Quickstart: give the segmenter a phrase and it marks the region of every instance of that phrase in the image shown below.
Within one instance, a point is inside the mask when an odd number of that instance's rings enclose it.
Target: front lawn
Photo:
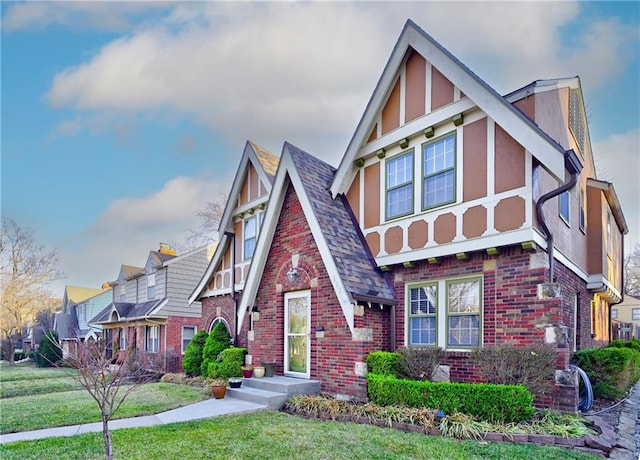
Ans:
[[[126,429],[112,431],[115,458],[137,460],[184,458],[219,459],[244,459],[263,458],[286,459],[423,459],[472,460],[477,459],[544,460],[596,460],[600,457],[574,450],[525,444],[495,443],[480,441],[459,441],[455,439],[400,431],[368,425],[306,419],[279,412],[260,411],[248,414],[220,417],[199,421],[144,428]],[[104,448],[100,432],[65,438],[57,438],[0,445],[0,458],[7,460],[31,458],[104,459]]]

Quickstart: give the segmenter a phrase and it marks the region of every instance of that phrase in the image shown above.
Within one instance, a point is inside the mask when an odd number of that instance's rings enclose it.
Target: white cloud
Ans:
[[[178,4],[160,22],[137,28],[132,34],[110,42],[89,60],[56,75],[47,97],[54,106],[69,106],[86,111],[117,110],[132,112],[169,108],[196,118],[238,145],[248,138],[273,145],[287,139],[325,158],[327,153],[336,164],[365,106],[394,41],[407,17],[415,18],[417,22],[499,91],[508,92],[534,79],[586,74],[585,86],[597,86],[616,73],[626,63],[625,46],[636,36],[615,19],[585,24],[570,48],[562,47],[559,30],[578,17],[579,4],[569,2],[325,3],[211,3]]]
[[[624,215],[630,230],[626,238],[626,249],[633,247],[636,243],[640,243],[640,180],[640,158],[638,154],[640,150],[640,128],[636,128],[625,133],[615,134],[601,142],[593,145],[594,155],[599,174],[598,178],[613,183],[622,207]]]
[[[64,285],[70,282],[75,285],[98,287],[104,282],[117,278],[121,264],[143,266],[150,250],[158,250],[159,242],[172,243],[182,243],[189,229],[198,229],[200,222],[195,213],[207,201],[228,192],[232,178],[227,178],[215,180],[209,177],[178,177],[163,185],[161,189],[147,196],[138,198],[127,197],[116,200],[100,215],[92,228],[75,235],[59,244],[60,266],[67,276],[66,280],[62,280],[54,285],[54,293],[61,292]]]

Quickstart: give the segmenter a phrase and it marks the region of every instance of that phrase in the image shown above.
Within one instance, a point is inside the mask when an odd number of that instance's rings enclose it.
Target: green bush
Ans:
[[[635,339],[631,339],[626,341],[619,340],[615,340],[611,342],[608,346],[609,347],[620,348],[628,348],[633,349],[639,352],[640,352],[640,340]]]
[[[488,346],[474,349],[471,355],[471,360],[477,364],[487,378],[488,383],[510,385],[524,385],[533,393],[542,393],[552,390],[554,378],[554,371],[556,364],[556,352],[550,346],[542,344],[523,346],[504,345]]]
[[[401,377],[405,377],[412,380],[431,380],[436,370],[446,357],[446,353],[442,348],[432,347],[400,347],[398,352],[402,358],[400,359],[401,369]]]
[[[40,342],[38,354],[36,356],[36,362],[39,367],[52,367],[62,360],[63,353],[58,340],[58,334],[54,331],[46,332]]]
[[[221,321],[216,324],[207,338],[204,346],[201,367],[201,373],[203,377],[210,377],[208,373],[209,369],[209,364],[218,361],[219,354],[225,349],[231,347],[231,336],[224,323]]]
[[[182,364],[184,372],[188,375],[192,376],[201,375],[201,368],[203,357],[203,351],[208,335],[206,331],[202,330],[197,332],[189,343],[185,351],[185,355]]]
[[[402,370],[405,366],[404,359],[401,355],[395,352],[375,351],[368,354],[365,360],[368,368],[368,372],[381,375],[387,375],[397,377],[402,376]]]
[[[590,379],[595,397],[609,399],[621,399],[640,377],[640,353],[630,348],[605,347],[577,351],[574,355],[575,364],[586,372]]]
[[[14,362],[17,361],[23,360],[25,358],[25,354],[21,351],[18,351],[14,352]]]
[[[399,379],[392,376],[369,373],[367,379],[369,400],[377,404],[416,407],[423,407],[441,410],[447,414],[460,413],[471,415],[482,421],[506,423],[515,423],[529,419],[534,413],[533,401],[534,395],[522,385],[513,385],[475,384],[419,381]]]
[[[223,378],[227,379],[233,377],[242,377],[242,371],[241,366],[244,365],[244,359],[247,349],[238,347],[229,347],[221,352],[217,361],[210,362],[208,366],[207,375],[210,378]]]

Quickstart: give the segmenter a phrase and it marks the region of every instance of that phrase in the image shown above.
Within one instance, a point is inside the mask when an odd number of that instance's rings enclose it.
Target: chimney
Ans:
[[[163,254],[169,255],[176,256],[176,252],[175,249],[168,244],[166,243],[160,243],[159,252]]]

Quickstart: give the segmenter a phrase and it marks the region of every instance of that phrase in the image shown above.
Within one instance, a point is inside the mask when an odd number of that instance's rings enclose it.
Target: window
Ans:
[[[152,352],[159,352],[159,326],[145,326],[145,351]]]
[[[155,299],[155,286],[156,282],[155,277],[155,273],[154,273],[147,275],[147,300],[151,300]]]
[[[469,348],[481,345],[481,334],[482,308],[481,293],[482,281],[480,277],[454,280],[440,280],[436,282],[415,286],[408,286],[408,346],[437,346],[449,348]]]
[[[409,344],[414,346],[417,345],[436,345],[436,335],[437,287],[433,285],[410,289],[409,327],[410,331]]]
[[[243,256],[244,260],[252,258],[255,250],[256,243],[258,231],[258,224],[257,216],[254,215],[244,220],[244,230],[243,234],[244,242],[244,249]]]
[[[639,320],[640,320],[640,309],[636,308],[632,309],[632,320],[636,321]]]
[[[559,195],[559,213],[562,219],[568,224],[570,223],[569,200],[570,196],[568,190]]]
[[[611,310],[611,318],[613,319],[617,319],[618,317],[618,313],[617,308],[616,310],[615,308]]]
[[[395,157],[386,161],[386,218],[390,219],[413,213],[413,150]]]
[[[455,133],[445,137],[423,145],[423,201],[422,205],[423,209],[431,208],[453,202],[455,201],[455,153],[456,149],[455,140]]]
[[[127,328],[120,328],[119,335],[119,349],[122,350],[126,350],[127,346]]]
[[[196,327],[194,326],[183,326],[182,331],[182,354],[184,354],[187,347],[192,339],[196,333]]]
[[[586,230],[586,223],[585,200],[585,193],[583,188],[581,187],[579,192],[580,200],[579,226],[580,230],[584,233]]]

